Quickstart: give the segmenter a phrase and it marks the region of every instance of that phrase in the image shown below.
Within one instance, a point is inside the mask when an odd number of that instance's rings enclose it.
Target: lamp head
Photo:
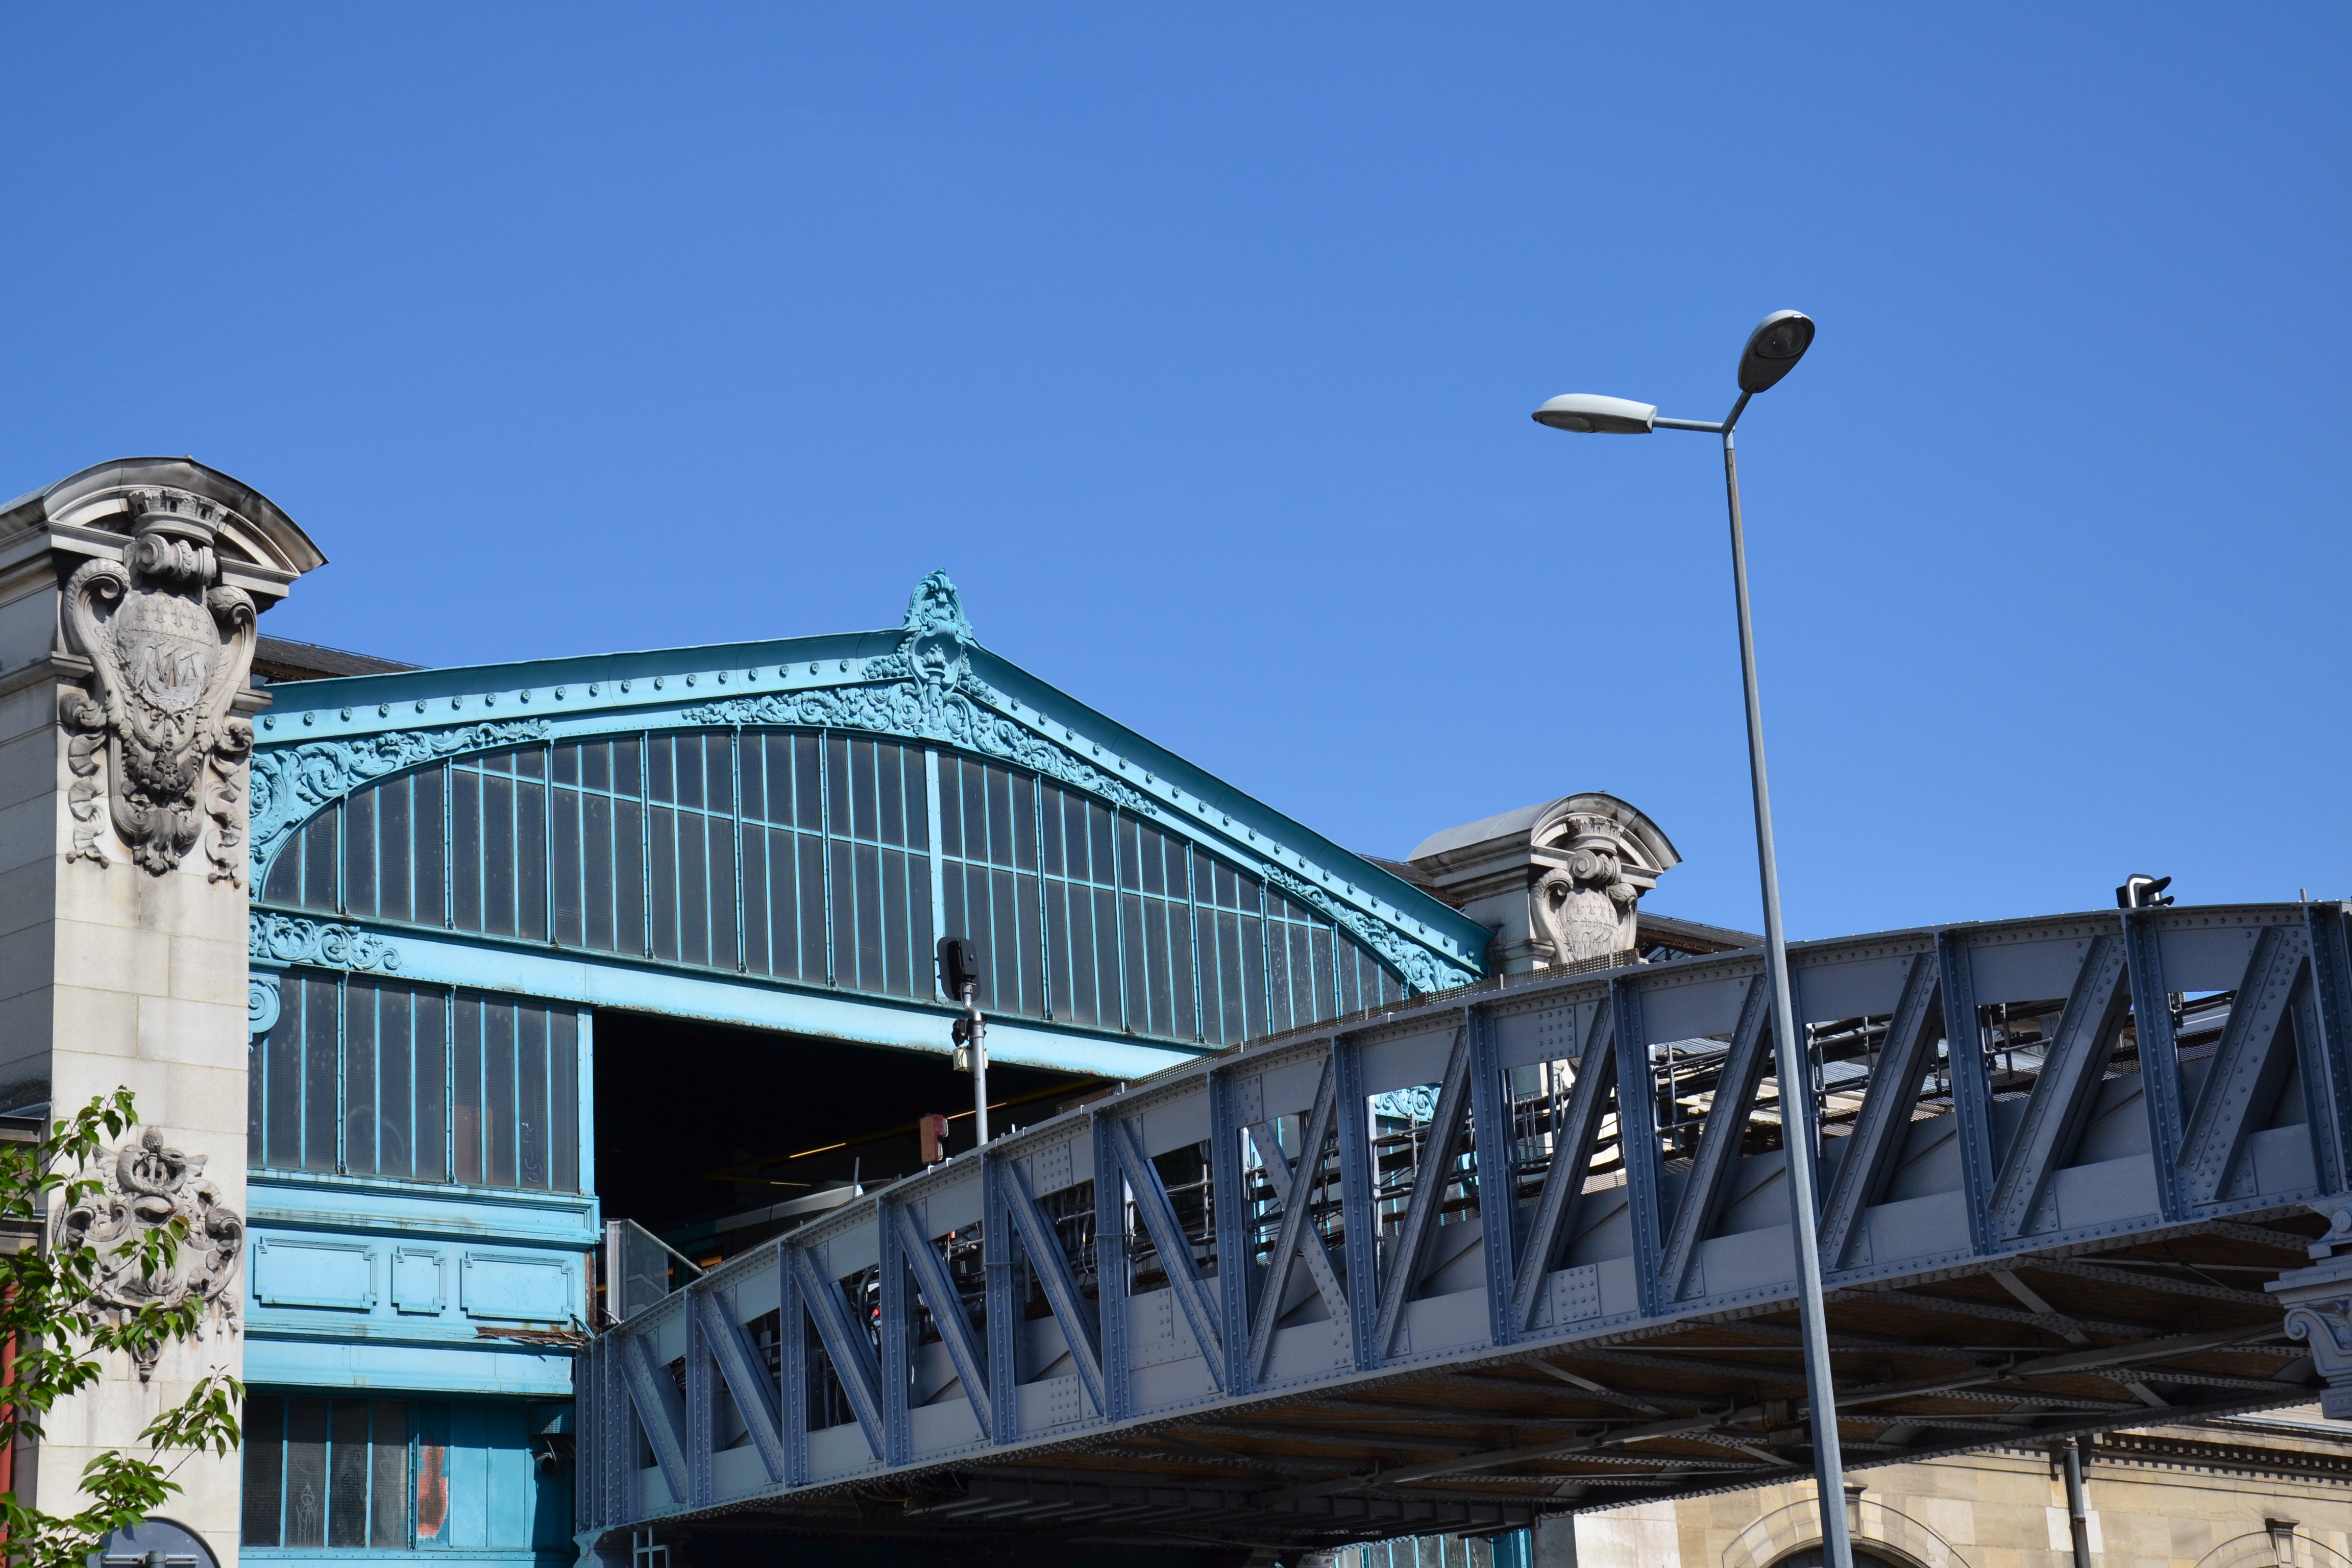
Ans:
[[[1785,310],[1769,314],[1750,334],[1738,365],[1738,381],[1741,392],[1751,395],[1769,389],[1793,369],[1814,340],[1815,323],[1799,311]]]
[[[1557,429],[1578,433],[1652,434],[1657,406],[1597,395],[1574,394],[1553,397],[1531,415],[1537,422]]]

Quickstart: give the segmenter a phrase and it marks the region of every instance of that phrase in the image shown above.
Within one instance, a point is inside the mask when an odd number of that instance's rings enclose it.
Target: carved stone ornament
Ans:
[[[146,490],[132,496],[133,532],[121,560],[92,559],[75,570],[65,587],[62,625],[70,647],[90,662],[96,699],[68,691],[60,715],[68,730],[69,808],[76,821],[69,858],[109,863],[98,799],[103,794],[112,826],[139,865],[156,876],[173,871],[201,839],[206,842],[211,880],[240,883],[240,809],[245,765],[253,746],[251,725],[229,711],[234,698],[246,685],[255,644],[257,611],[245,591],[223,584],[214,546],[219,512],[211,503],[175,490]],[[106,752],[106,783],[99,782],[100,749]]]
[[[1626,879],[1617,836],[1606,830],[1580,825],[1568,846],[1564,864],[1545,875],[1538,890],[1538,906],[1559,963],[1570,963],[1600,958],[1633,947],[1631,924],[1641,890]]]
[[[2284,1332],[2308,1347],[2315,1372],[2327,1383],[2321,1400],[2323,1413],[2331,1419],[2352,1420],[2352,1194],[2338,1194],[2310,1201],[2305,1206],[2329,1222],[2329,1232],[2307,1249],[2315,1261],[2313,1267],[2284,1272],[2265,1288],[2284,1310]]]
[[[146,1127],[135,1140],[101,1152],[98,1171],[104,1186],[56,1215],[53,1235],[58,1247],[88,1245],[99,1254],[92,1300],[116,1324],[147,1305],[173,1308],[194,1300],[203,1306],[197,1336],[212,1322],[233,1333],[238,1331],[238,1295],[234,1286],[245,1240],[245,1221],[221,1201],[218,1188],[203,1175],[207,1159],[170,1147],[159,1128]],[[150,1234],[176,1217],[185,1221],[189,1232],[168,1275],[148,1275],[139,1264],[139,1245]],[[141,1381],[151,1379],[156,1363],[152,1355],[138,1359]]]

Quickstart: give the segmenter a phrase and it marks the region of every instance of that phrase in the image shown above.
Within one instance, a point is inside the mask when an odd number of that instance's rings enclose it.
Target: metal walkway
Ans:
[[[1745,952],[1475,988],[1203,1059],[905,1180],[729,1263],[599,1338],[578,1363],[582,1541],[634,1524],[732,1531],[1302,1545],[1520,1526],[1541,1513],[1805,1478],[1809,1457],[1761,953]],[[2324,1295],[2331,1194],[2345,1193],[2352,1096],[2352,905],[2166,909],[1969,925],[1802,944],[1792,951],[1796,1003],[1819,1072],[1799,1104],[1821,1134],[1822,1239],[1848,1465],[1857,1467],[2312,1399],[2352,1338],[2340,1302],[2285,1310],[2263,1287],[2298,1267]]]

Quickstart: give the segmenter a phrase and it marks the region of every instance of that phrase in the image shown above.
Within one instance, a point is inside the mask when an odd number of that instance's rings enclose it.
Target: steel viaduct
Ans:
[[[1138,1083],[876,1192],[728,1262],[598,1336],[577,1362],[580,1474],[575,1522],[584,1552],[690,1537],[699,1563],[788,1535],[994,1542],[999,1550],[1314,1547],[1406,1533],[1517,1528],[1540,1515],[1800,1478],[1809,1461],[1780,1142],[1790,1117],[1821,1148],[1822,1237],[1844,1448],[1853,1468],[2302,1401],[2352,1414],[2352,907],[2330,902],[2074,914],[1808,942],[1792,950],[1796,1005],[1817,1076],[1794,1097],[1773,1080],[1760,952],[1511,976],[1230,1049]],[[1404,1134],[1366,1105],[1402,1091],[1424,1108]]]

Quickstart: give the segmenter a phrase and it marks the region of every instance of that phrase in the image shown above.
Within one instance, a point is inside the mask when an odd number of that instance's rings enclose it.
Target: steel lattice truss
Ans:
[[[1004,1138],[750,1252],[600,1337],[579,1363],[583,1535],[649,1521],[698,1529],[1305,1543],[1525,1523],[1538,1514],[1803,1478],[1810,1463],[1780,1142],[1788,1104],[1773,1077],[1761,954],[1753,952],[1484,986],[1220,1055]],[[1822,1242],[1845,1452],[1854,1468],[2312,1399],[2352,1341],[2343,1301],[2286,1314],[2263,1286],[2321,1255],[2352,1121],[2352,908],[2332,904],[2164,910],[1950,927],[1798,946],[1793,993],[1816,1075],[1793,1107],[1821,1137]]]

